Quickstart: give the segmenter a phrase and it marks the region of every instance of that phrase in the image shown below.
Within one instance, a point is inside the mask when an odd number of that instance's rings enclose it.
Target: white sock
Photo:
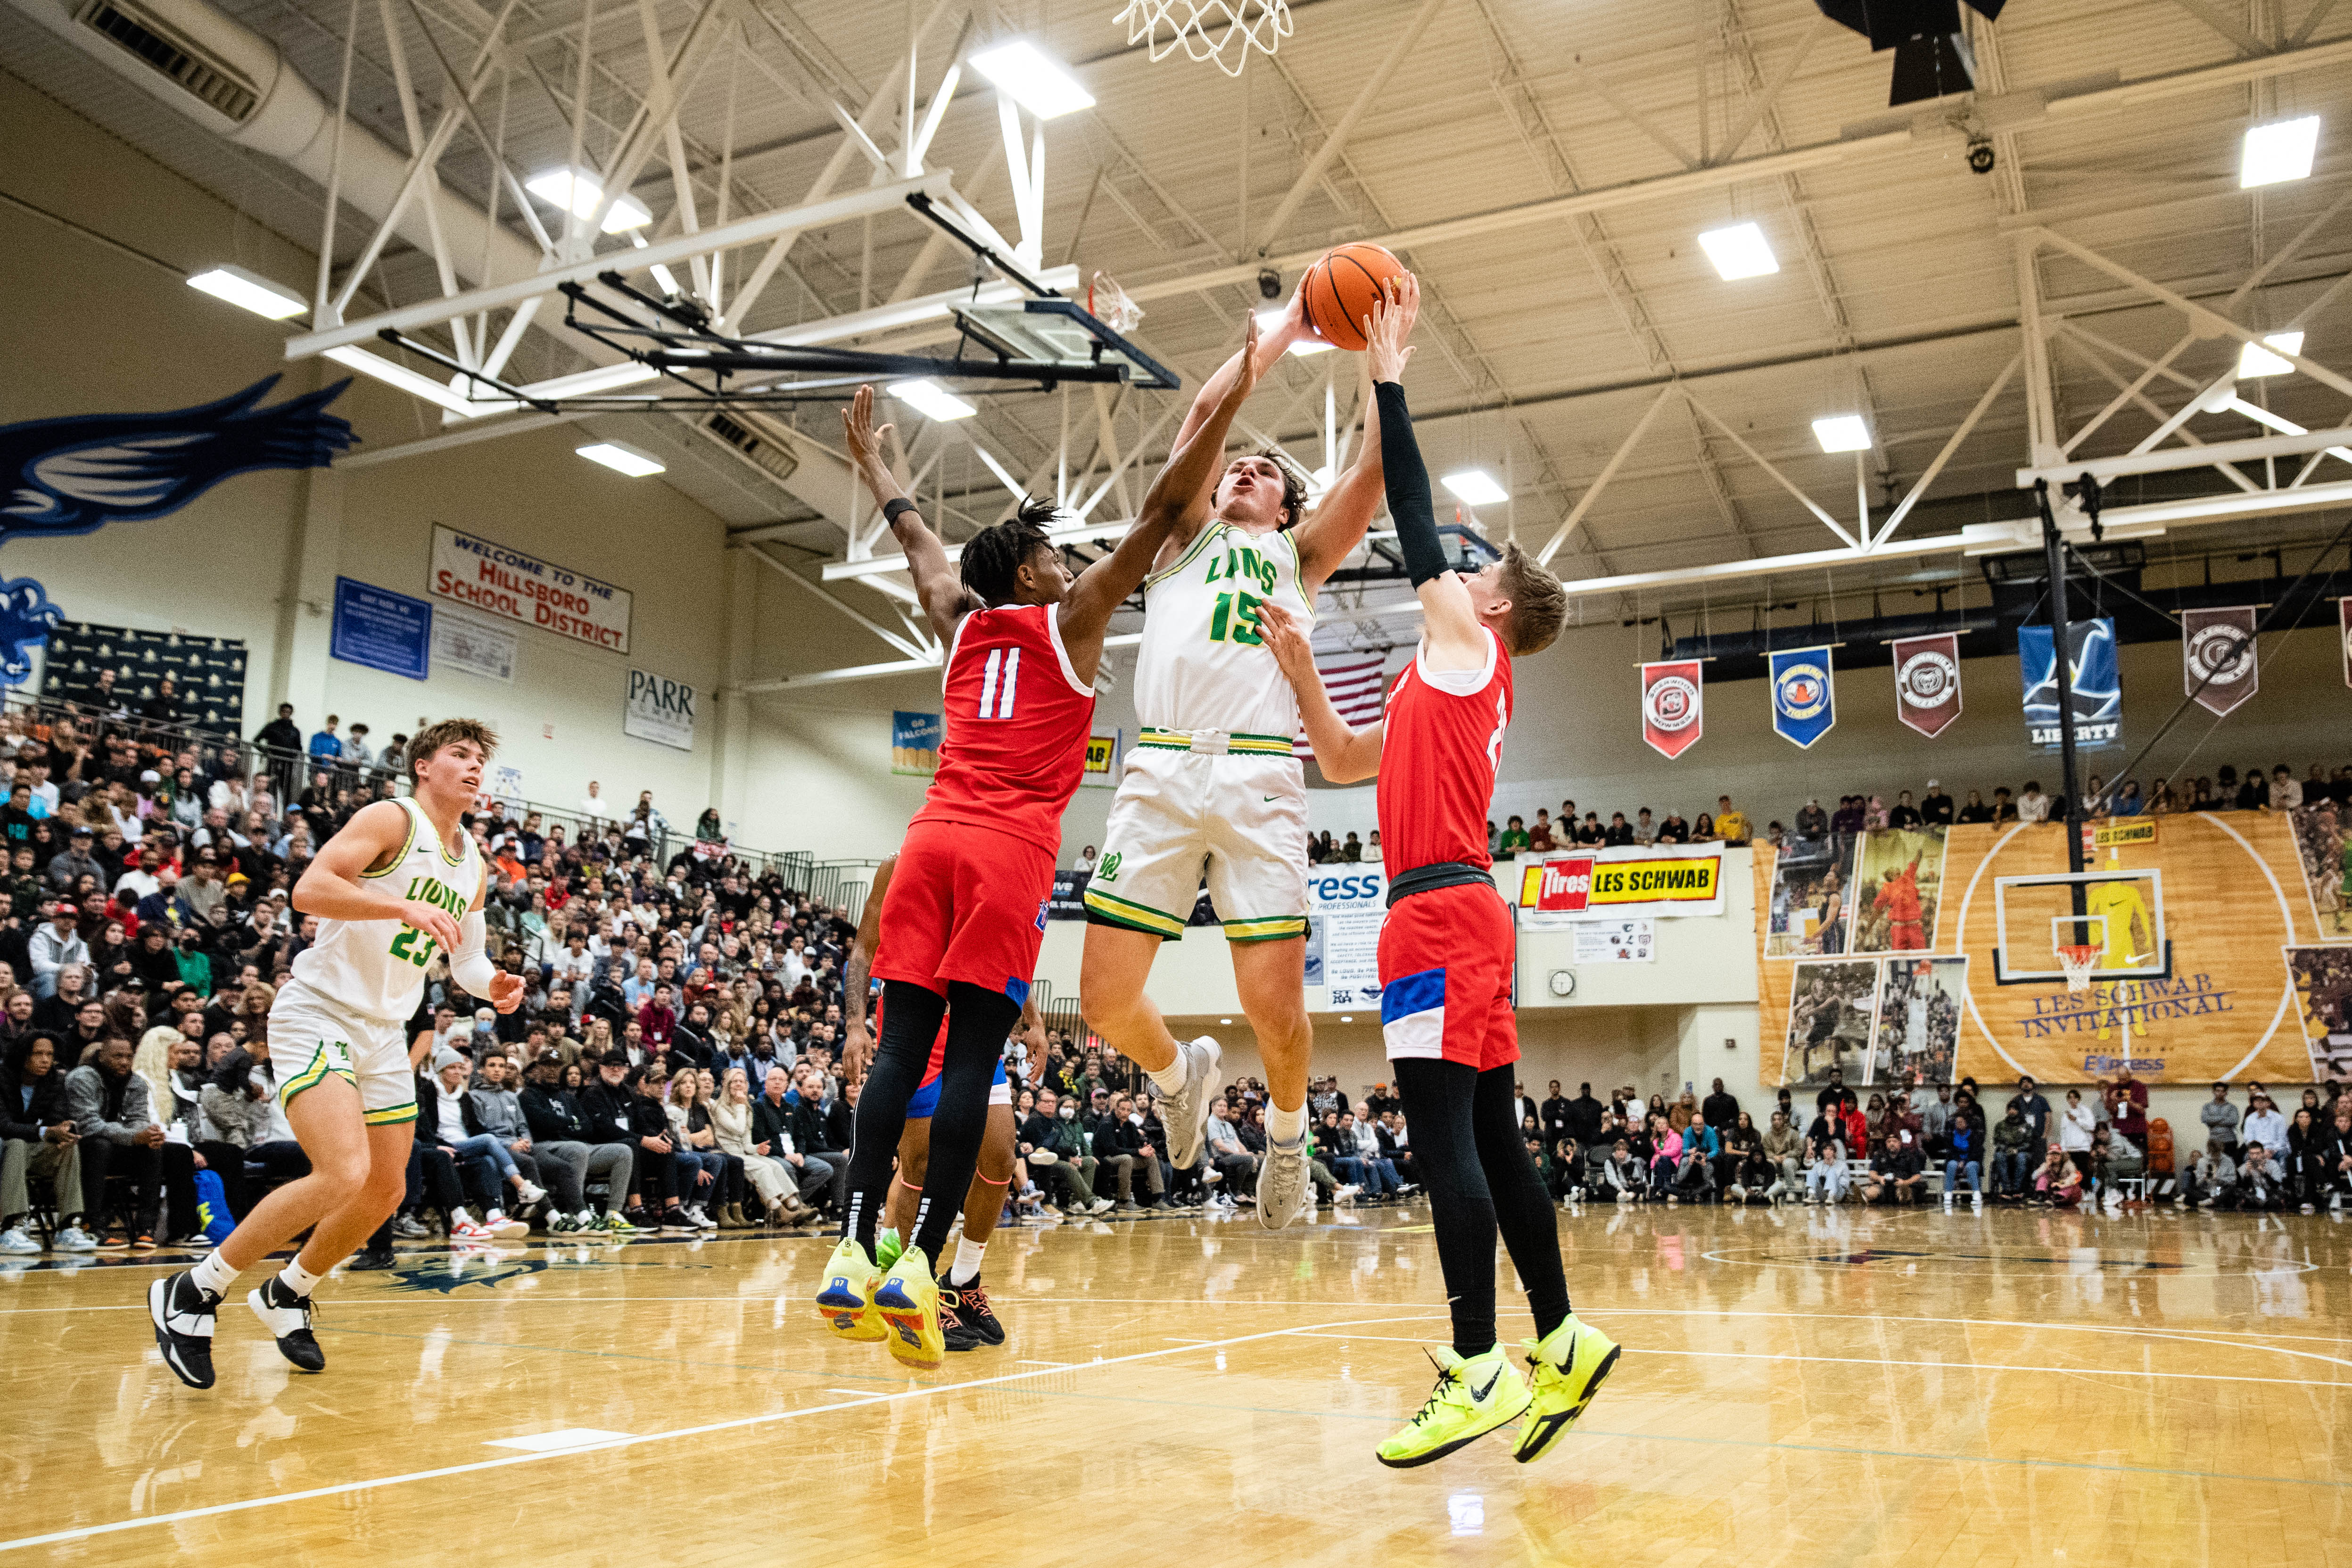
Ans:
[[[195,1283],[202,1289],[216,1296],[226,1296],[236,1281],[238,1271],[226,1264],[219,1251],[214,1251],[202,1259],[191,1271]]]
[[[1187,1075],[1186,1061],[1181,1047],[1167,1068],[1147,1070],[1147,1077],[1165,1093],[1171,1095],[1181,1092],[1185,1086]]]
[[[300,1266],[299,1257],[289,1263],[278,1277],[288,1291],[299,1297],[309,1297],[323,1276],[312,1273]]]
[[[1297,1142],[1304,1136],[1307,1121],[1306,1106],[1303,1098],[1300,1106],[1288,1110],[1269,1103],[1265,1117],[1268,1141],[1287,1146]]]
[[[948,1283],[952,1287],[961,1287],[976,1279],[981,1269],[986,1248],[986,1242],[976,1244],[967,1238],[960,1237],[954,1260],[948,1276]]]

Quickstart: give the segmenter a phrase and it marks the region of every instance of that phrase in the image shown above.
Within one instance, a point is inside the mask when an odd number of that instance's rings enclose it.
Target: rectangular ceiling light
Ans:
[[[1749,222],[1702,233],[1698,241],[1722,278],[1728,281],[1776,273],[1779,269],[1777,259],[1759,225]]]
[[[618,443],[600,442],[575,448],[578,455],[632,478],[646,477],[666,471],[666,466],[640,450]]]
[[[1441,483],[1463,502],[1473,507],[1503,503],[1509,499],[1507,491],[1486,470],[1471,468],[1443,476]]]
[[[1859,415],[1843,415],[1816,419],[1811,422],[1811,426],[1822,450],[1826,453],[1835,453],[1868,450],[1872,445],[1871,436],[1864,419]]]
[[[971,56],[971,63],[977,71],[1039,119],[1045,120],[1093,106],[1096,100],[1067,70],[1026,40],[1017,39]]]
[[[2299,331],[2265,335],[2262,342],[2269,348],[2253,343],[2242,343],[2235,376],[2242,381],[2287,374],[2293,371],[2294,365],[2279,353],[2269,352],[2273,348],[2286,354],[2300,354],[2305,334]]]
[[[286,320],[309,310],[310,302],[288,288],[236,265],[222,265],[191,276],[186,280],[191,287],[272,321]]]
[[[2308,177],[2314,160],[2319,119],[2316,115],[2249,128],[2244,134],[2242,152],[2241,187],[2249,188]]]
[[[1335,345],[1311,334],[1302,334],[1292,342],[1287,352],[1291,354],[1303,357],[1332,351]],[[1281,325],[1284,310],[1274,310],[1257,312],[1256,319],[1261,335],[1269,334]]]
[[[889,384],[887,390],[889,395],[906,404],[929,419],[942,422],[958,420],[972,416],[977,411],[975,406],[928,379],[916,379]]]
[[[560,168],[545,171],[526,182],[525,189],[560,209],[567,209],[583,219],[593,217],[604,195],[600,184],[592,176]],[[619,233],[645,226],[652,221],[650,212],[642,205],[625,195],[616,198],[602,226],[604,233]]]
[[[352,345],[325,350],[322,357],[455,413],[469,416],[481,412],[460,393],[450,386],[370,352]]]

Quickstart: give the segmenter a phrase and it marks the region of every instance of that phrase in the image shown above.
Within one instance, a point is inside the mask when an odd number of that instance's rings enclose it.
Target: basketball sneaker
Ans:
[[[283,1357],[299,1371],[315,1373],[324,1370],[325,1357],[312,1332],[313,1305],[310,1298],[292,1294],[279,1278],[274,1277],[247,1294],[247,1304],[273,1336]]]
[[[950,1351],[1000,1346],[1005,1342],[1006,1331],[996,1316],[978,1276],[964,1285],[942,1284],[941,1292],[942,1305],[953,1310],[964,1337],[975,1342],[958,1345],[951,1335],[947,1347]]]
[[[1167,1130],[1170,1161],[1176,1170],[1189,1170],[1201,1160],[1206,1134],[1206,1124],[1216,1093],[1216,1082],[1223,1055],[1219,1044],[1206,1035],[1179,1045],[1179,1056],[1185,1068],[1184,1086],[1179,1092],[1164,1095],[1160,1110],[1162,1121]]]
[[[620,1207],[606,1209],[602,1220],[593,1226],[616,1237],[624,1237],[637,1234],[641,1227],[628,1217]]]
[[[1509,1423],[1528,1408],[1530,1393],[1499,1343],[1484,1353],[1465,1360],[1449,1347],[1440,1347],[1428,1352],[1438,1369],[1437,1384],[1412,1419],[1380,1445],[1375,1457],[1390,1468],[1411,1468],[1428,1464]]]
[[[212,1387],[215,1382],[211,1346],[220,1297],[197,1286],[191,1270],[183,1270],[152,1282],[149,1287],[148,1300],[155,1339],[168,1367],[187,1385],[200,1389]]]
[[[824,1284],[815,1299],[820,1313],[833,1333],[845,1340],[867,1342],[884,1339],[888,1331],[873,1307],[875,1293],[881,1278],[862,1246],[850,1237],[844,1237],[824,1270]]]
[[[924,1372],[940,1367],[944,1351],[940,1289],[932,1276],[929,1260],[921,1249],[909,1247],[883,1278],[872,1295],[873,1307],[887,1326],[887,1341],[890,1354],[903,1364]]]
[[[1259,1221],[1265,1229],[1279,1230],[1311,1211],[1311,1171],[1304,1134],[1288,1145],[1269,1139],[1258,1174],[1255,1191]]]
[[[878,1234],[875,1253],[875,1262],[877,1268],[886,1273],[904,1252],[906,1244],[895,1229],[887,1229]]]
[[[1518,1462],[1528,1463],[1541,1457],[1571,1428],[1620,1357],[1620,1346],[1571,1315],[1541,1340],[1521,1342],[1533,1373],[1533,1392],[1513,1455]]]

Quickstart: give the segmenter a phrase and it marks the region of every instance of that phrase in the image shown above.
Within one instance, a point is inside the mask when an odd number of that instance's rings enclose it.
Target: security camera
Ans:
[[[1262,299],[1275,301],[1282,297],[1282,280],[1280,273],[1276,269],[1269,268],[1261,270],[1257,276],[1257,283]]]
[[[1979,175],[1990,174],[1994,169],[1997,162],[1995,150],[1989,141],[1978,140],[1970,142],[1966,158],[1969,168]]]

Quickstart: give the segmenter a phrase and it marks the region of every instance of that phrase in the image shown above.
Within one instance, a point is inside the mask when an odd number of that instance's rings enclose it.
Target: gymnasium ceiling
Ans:
[[[1657,412],[1558,552],[1564,576],[1610,578],[1820,550],[1839,541],[1769,468],[1853,530],[1858,508],[1855,458],[1820,451],[1811,420],[1859,413],[1873,437],[1859,478],[1878,527],[2021,349],[2019,234],[2040,227],[2260,331],[2284,325],[2352,268],[2345,138],[2352,48],[2275,61],[2352,38],[2352,5],[2315,0],[2011,0],[1998,25],[1964,11],[1980,92],[1888,110],[1889,59],[1800,0],[1304,0],[1277,57],[1254,56],[1238,80],[1179,55],[1153,63],[1110,21],[1114,0],[717,0],[732,10],[721,44],[679,108],[680,145],[705,226],[724,196],[732,216],[797,205],[844,140],[827,99],[858,110],[887,86],[919,18],[923,99],[951,56],[1018,31],[1071,67],[1097,102],[1047,126],[1044,262],[1106,272],[1145,301],[1139,339],[1195,384],[1236,342],[1261,261],[1488,214],[1475,232],[1399,243],[1431,299],[1409,385],[1434,469],[1483,466],[1512,492],[1476,518],[1485,532],[1547,543],[1654,404]],[[39,28],[0,26],[0,64],[300,245],[317,245],[324,193],[283,163],[215,138]],[[454,57],[478,47],[492,14],[472,0],[218,0],[332,103],[349,18],[359,16],[350,110],[396,149],[408,145],[381,16],[397,20],[426,122],[443,96],[431,34]],[[2068,319],[2050,351],[2055,420],[2069,434],[2181,335],[2183,317],[2049,246],[2031,264],[2043,310]],[[761,331],[957,285],[967,263],[908,216],[808,233],[740,327]],[[1020,477],[1052,476],[1066,417],[1076,471],[1103,434],[1089,394],[991,397],[963,432],[934,432],[951,538],[1001,515],[1008,492],[960,438],[968,432]],[[583,5],[519,0],[506,26],[516,68],[477,99],[519,174],[565,162]],[[2028,514],[2013,472],[2028,460],[2024,378],[2012,377],[1951,456],[1901,531],[1931,536]],[[675,427],[643,435],[673,463],[666,478],[804,569],[845,549],[842,527]],[[703,0],[604,0],[593,9],[585,153],[601,163],[648,92],[647,25],[674,47]],[[1014,226],[992,91],[967,70],[927,158],[1009,234]],[[1324,385],[1350,408],[1359,360],[1329,354],[1286,361],[1248,412],[1311,466],[1321,461]],[[2315,112],[2322,129],[2310,178],[2241,191],[2239,147],[2247,126]],[[2345,426],[2344,395],[2305,374],[2244,383],[2241,395],[2312,428]],[[1719,278],[1695,243],[1698,233],[1748,220],[1761,226],[1780,270],[1734,283]],[[2336,520],[2316,512],[2175,532],[2167,550],[2325,537]],[[2082,452],[2124,452],[2190,394],[2160,374]],[[1160,414],[1188,394],[1129,394],[1108,431],[1155,459],[1174,426]],[[437,292],[431,257],[396,243],[367,287],[381,303]],[[1965,570],[1953,555],[1842,563],[1827,579],[1843,590]],[[478,142],[461,135],[438,168],[452,196],[486,204],[493,168]],[[1744,581],[1599,596],[1592,611],[1757,597]],[[1317,159],[1391,44],[1417,21],[1423,28],[1329,157]],[[2327,363],[2352,352],[2346,310],[2330,300],[2306,325],[2305,354]],[[679,206],[667,158],[656,156],[631,192],[673,234]],[[520,380],[582,368],[566,342],[535,332],[514,361]],[[2193,342],[2170,367],[2201,386],[2235,360],[2234,339]],[[1841,142],[1797,167],[1716,175],[1720,166]],[[2206,442],[2268,434],[2234,413],[2190,423]],[[336,249],[347,265],[373,225],[346,208]],[[1581,214],[1514,212],[1580,192],[1603,193]],[[837,445],[830,409],[805,409],[799,428]],[[2167,84],[2120,107],[2100,82]],[[887,152],[898,135],[887,92],[875,133]],[[1991,146],[1992,172],[1970,171],[1971,139]],[[2206,468],[2173,484],[2224,488]],[[739,279],[761,247],[728,258]],[[2263,286],[2231,297],[2265,262]]]

